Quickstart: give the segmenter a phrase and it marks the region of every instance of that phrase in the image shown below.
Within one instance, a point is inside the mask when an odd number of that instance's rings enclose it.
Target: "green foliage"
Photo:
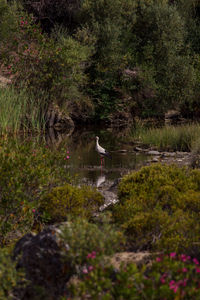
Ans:
[[[79,274],[81,276],[86,273],[91,269],[92,269],[99,263],[103,265],[108,260],[107,256],[112,254],[120,249],[124,239],[122,232],[116,229],[114,225],[110,224],[110,219],[108,215],[104,215],[99,218],[100,222],[96,223],[89,223],[86,219],[82,218],[77,218],[71,217],[68,222],[60,227],[61,231],[61,235],[60,236],[64,245],[63,251],[64,255],[64,260],[70,262]]]
[[[98,119],[109,119],[122,111],[129,118],[137,116],[144,118],[149,117],[162,117],[164,112],[173,107],[179,108],[185,116],[196,117],[200,116],[199,103],[199,82],[200,78],[199,55],[200,51],[199,38],[199,6],[198,1],[179,0],[175,1],[145,0],[132,0],[124,1],[120,0],[76,1],[39,1],[36,6],[34,1],[26,1],[8,2],[1,0],[0,5],[0,38],[2,42],[0,46],[0,61],[4,75],[11,78],[17,87],[22,86],[33,92],[36,105],[43,115],[49,104],[56,102],[76,120]],[[133,75],[125,76],[127,70],[131,71]]]
[[[24,143],[12,139],[4,140],[2,137],[0,144],[0,173],[1,191],[0,214],[0,241],[3,245],[11,240],[16,238],[16,232],[20,233],[25,233],[33,227],[38,215],[38,200],[44,192],[48,190],[49,186],[63,184],[63,182],[70,181],[70,177],[64,166],[64,151],[60,151],[60,153],[54,153],[42,143],[33,143],[25,141]]]
[[[169,254],[171,255],[161,256],[156,258],[151,267],[147,272],[147,278],[143,279],[144,285],[144,291],[145,295],[154,295],[154,299],[176,299],[194,299],[198,298],[200,294],[199,277],[200,269],[198,260],[195,258],[191,259],[191,257],[184,254],[177,255],[177,254],[173,252]]]
[[[158,149],[162,151],[167,151],[165,150],[174,151],[190,151],[194,149],[198,139],[199,125],[194,123],[195,124],[190,124],[175,126],[166,126],[159,128],[147,128],[140,124],[140,126],[135,128],[132,132],[132,139],[137,140],[146,145],[154,146]]]
[[[38,106],[35,105],[35,101],[33,95],[28,94],[28,92],[24,89],[20,89],[19,93],[16,89],[12,87],[7,88],[0,88],[0,108],[1,106],[0,115],[0,134],[7,134],[8,132],[12,133],[16,133],[21,130],[26,131],[39,131],[45,127],[44,120],[44,115],[45,109],[43,109],[42,104],[40,105],[38,100]]]
[[[180,168],[176,166],[170,166],[157,164],[149,167],[143,167],[140,171],[132,173],[124,177],[119,185],[118,193],[119,201],[113,209],[113,217],[115,222],[119,223],[126,232],[133,249],[154,249],[164,251],[185,251],[191,253],[198,251],[195,245],[198,240],[200,225],[198,216],[200,211],[200,187],[199,182],[200,176],[200,172],[196,170],[190,171],[184,168]]]
[[[141,295],[141,291],[142,290],[138,291],[139,284],[142,279],[142,272],[141,275],[135,265],[129,265],[126,267],[121,267],[119,271],[116,272],[113,267],[109,265],[103,266],[99,264],[93,269],[84,276],[82,281],[77,284],[70,285],[70,288],[73,299],[78,299],[79,296],[82,299],[103,299],[107,300],[122,299],[144,299],[138,295]]]
[[[103,203],[103,196],[95,189],[89,186],[75,187],[69,184],[65,184],[64,186],[54,188],[40,200],[40,209],[44,214],[45,216],[49,216],[49,219],[54,222],[58,222],[62,221],[66,219],[68,214],[71,214],[75,216],[80,216],[90,218],[94,213]]]
[[[173,252],[169,255],[157,257],[149,267],[144,266],[141,270],[133,264],[130,264],[126,266],[121,265],[120,269],[116,272],[112,266],[106,266],[104,269],[101,265],[97,265],[95,269],[91,270],[83,279],[71,287],[72,295],[77,300],[79,296],[82,299],[128,299],[132,300],[147,299],[153,299],[157,300],[164,299],[168,300],[177,299],[197,299],[200,294],[200,288],[199,284],[200,272],[199,261],[195,258],[191,259],[191,257],[184,254],[178,255]]]
[[[0,299],[2,300],[13,299],[14,295],[13,294],[13,289],[20,283],[22,286],[22,282],[25,283],[23,278],[24,276],[23,272],[19,271],[16,270],[16,264],[12,259],[9,253],[6,249],[1,249],[0,252],[0,283],[1,281],[0,288]]]
[[[41,31],[39,24],[35,24],[33,17],[24,12],[20,7],[14,4],[8,7],[8,12],[4,17],[1,26],[5,27],[7,31],[4,36],[4,44],[1,48],[1,54],[4,59],[3,62],[6,69],[6,73],[14,78],[15,85],[20,86],[24,86],[35,94],[36,103],[40,108],[40,103],[38,99],[42,100],[47,107],[50,102],[56,102],[61,105],[67,110],[69,105],[73,109],[75,104],[80,106],[83,101],[83,106],[88,108],[88,113],[92,110],[92,106],[88,98],[82,94],[82,86],[86,84],[87,79],[84,73],[85,64],[91,54],[91,47],[86,44],[81,44],[76,37],[69,36],[66,31],[55,29],[57,30],[51,38]],[[7,22],[11,22],[15,25],[11,26],[7,26]],[[14,36],[11,39],[10,30]],[[56,97],[59,93],[59,99]]]

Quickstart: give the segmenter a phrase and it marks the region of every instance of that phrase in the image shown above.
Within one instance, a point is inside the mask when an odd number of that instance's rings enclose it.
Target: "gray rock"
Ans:
[[[164,152],[163,151],[162,156],[167,157],[175,157],[176,155],[176,153],[174,152]]]
[[[143,150],[143,149],[139,147],[135,147],[134,150],[140,152],[144,151]]]
[[[161,155],[161,153],[159,151],[151,150],[146,153],[149,155]]]
[[[158,162],[159,161],[159,157],[154,157],[152,160],[152,162]]]
[[[17,268],[22,268],[25,270],[26,278],[29,282],[28,286],[17,290],[17,296],[21,299],[41,299],[37,294],[36,287],[40,287],[44,295],[48,295],[49,299],[58,299],[60,295],[62,295],[64,291],[66,283],[69,279],[73,272],[72,268],[68,263],[67,265],[62,261],[59,237],[58,232],[55,226],[50,226],[44,230],[40,233],[36,235],[31,234],[27,234],[17,242],[14,251],[14,259],[17,260]]]
[[[177,151],[176,153],[178,157],[183,157],[189,154],[190,153],[186,152]]]

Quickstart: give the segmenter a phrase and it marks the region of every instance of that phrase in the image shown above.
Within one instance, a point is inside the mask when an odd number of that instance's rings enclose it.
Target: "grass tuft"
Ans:
[[[198,140],[200,131],[200,124],[185,124],[187,125],[171,126],[166,126],[162,128],[152,128],[148,129],[144,127],[138,128],[132,135],[132,139],[139,141],[145,145],[154,146],[159,150],[164,151],[191,151],[194,146],[196,140]]]

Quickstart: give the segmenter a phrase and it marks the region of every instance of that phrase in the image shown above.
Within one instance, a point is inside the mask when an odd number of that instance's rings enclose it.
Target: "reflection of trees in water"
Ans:
[[[102,141],[104,147],[111,150],[118,145],[118,140],[125,137],[129,135],[131,130],[130,128],[117,127],[105,129],[97,128],[89,126],[89,130],[85,127],[74,130],[73,128],[65,132],[57,131],[53,128],[49,128],[46,133],[46,143],[51,147],[56,149],[64,145],[66,148],[66,145],[74,151],[83,154],[88,152],[92,153],[93,148],[95,152],[95,137],[96,135],[100,136],[100,140]]]
[[[56,131],[53,127],[46,129],[45,137],[47,145],[50,147],[58,148],[60,144],[61,144],[63,140],[72,135],[74,129],[72,128],[67,131],[64,132],[60,131]]]

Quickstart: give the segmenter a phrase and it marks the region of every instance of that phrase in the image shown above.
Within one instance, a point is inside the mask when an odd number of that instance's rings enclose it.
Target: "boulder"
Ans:
[[[59,235],[60,230],[54,226],[50,226],[35,236],[30,233],[21,238],[16,244],[14,250],[14,259],[17,260],[17,268],[23,268],[25,272],[28,283],[26,287],[19,288],[16,292],[19,299],[41,299],[47,299],[57,300],[61,294],[63,295],[66,283],[73,273],[72,267],[68,264],[64,263],[62,259]]]

